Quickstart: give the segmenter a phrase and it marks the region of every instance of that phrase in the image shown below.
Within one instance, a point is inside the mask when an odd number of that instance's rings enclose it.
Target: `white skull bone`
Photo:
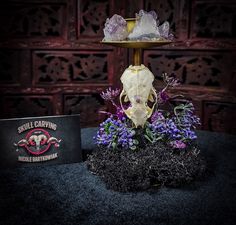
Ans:
[[[146,121],[151,115],[155,106],[157,97],[156,92],[152,84],[154,80],[154,76],[148,68],[143,65],[138,66],[129,66],[124,72],[121,77],[121,81],[123,85],[123,89],[120,95],[120,100],[121,106],[125,113],[133,122],[136,127],[140,126],[143,127]],[[122,101],[122,97],[124,97],[124,103],[129,101],[131,105],[126,109],[124,109]],[[154,102],[151,109],[147,104],[148,100]]]

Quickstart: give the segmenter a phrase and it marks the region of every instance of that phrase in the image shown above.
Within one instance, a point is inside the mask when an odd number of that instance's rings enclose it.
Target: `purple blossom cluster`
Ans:
[[[126,149],[136,149],[138,142],[135,138],[135,133],[134,129],[128,127],[124,117],[124,119],[123,120],[115,119],[112,115],[111,117],[107,119],[102,123],[101,122],[100,127],[97,133],[97,136],[93,138],[96,140],[96,144],[100,146],[104,146],[108,148],[109,149],[115,149],[119,148]]]
[[[175,74],[173,73],[169,75],[167,73],[163,73],[163,80],[166,84],[168,86],[174,87],[179,85],[180,83],[178,79],[177,79]]]
[[[146,132],[145,136],[147,140],[153,143],[157,141],[164,141],[168,143],[175,148],[184,148],[189,143],[190,143],[197,138],[195,131],[196,125],[200,124],[199,118],[192,113],[194,109],[192,103],[182,104],[174,108],[174,116],[170,117],[169,115],[165,117],[161,111],[156,111],[153,115],[151,119],[151,123],[148,124],[146,128]]]
[[[174,110],[175,118],[175,123],[179,126],[186,129],[196,128],[196,125],[200,125],[200,118],[195,115],[194,114],[194,110],[195,110],[193,105],[191,102],[186,104],[181,104],[175,107]]]
[[[173,120],[168,118],[163,120],[162,121],[158,120],[154,122],[155,123],[149,125],[150,128],[156,132],[154,133],[158,136],[168,137],[168,139],[175,140],[173,139],[177,139],[181,137],[181,132],[173,121]]]
[[[174,140],[176,141],[172,141],[169,143],[171,147],[179,149],[183,149],[186,148],[186,145],[183,141],[179,140]]]
[[[111,101],[115,99],[120,93],[120,89],[118,89],[112,90],[110,86],[105,92],[103,92],[100,94],[103,99],[107,101],[109,100]]]
[[[158,94],[157,100],[159,104],[163,104],[169,101],[172,98],[168,95],[167,90],[167,89],[171,87],[175,87],[179,85],[180,84],[179,80],[176,77],[176,75],[172,73],[173,74],[168,75],[167,73],[163,73],[162,75],[164,83],[165,83],[165,86]],[[176,95],[175,97],[177,97]]]
[[[112,114],[108,112],[103,112],[109,116],[100,126],[95,138],[97,145],[106,147],[110,149],[137,149],[142,141],[144,136],[147,143],[149,142],[154,143],[158,141],[161,141],[168,144],[173,148],[183,149],[197,138],[196,134],[194,130],[199,123],[200,125],[200,120],[194,113],[194,108],[191,102],[180,104],[174,108],[173,113],[165,111],[159,109],[154,112],[149,122],[146,123],[144,130],[144,134],[139,132],[137,133],[132,123],[127,117],[121,107],[115,103],[115,98],[119,96],[120,90],[118,89],[113,90],[110,88],[103,92],[102,91],[101,97],[107,101],[111,101],[116,110],[116,114]],[[166,92],[168,86],[175,86],[179,83],[177,79],[164,73],[164,79],[166,86],[159,94],[161,98],[162,104],[170,99]]]

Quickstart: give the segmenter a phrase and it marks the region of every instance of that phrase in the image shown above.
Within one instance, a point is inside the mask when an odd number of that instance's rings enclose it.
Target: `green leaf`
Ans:
[[[135,145],[128,147],[132,150],[135,150],[136,148],[136,146]]]
[[[150,136],[144,135],[147,140],[152,143],[153,143],[155,142],[148,137]]]
[[[155,138],[155,142],[156,141],[163,139],[163,136],[157,136],[159,137]]]
[[[133,137],[136,133],[135,130],[131,129],[131,130]]]
[[[113,142],[112,142],[112,148],[115,149],[116,149],[117,143]]]
[[[146,134],[153,139],[154,135],[151,130],[147,128],[146,130]]]

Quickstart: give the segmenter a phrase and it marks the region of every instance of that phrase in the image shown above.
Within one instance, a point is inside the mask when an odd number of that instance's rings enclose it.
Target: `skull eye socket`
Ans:
[[[44,144],[46,141],[45,137],[44,139],[43,137],[40,142],[42,144]]]
[[[35,141],[31,139],[29,142],[31,146],[32,144],[32,146],[36,145],[36,142]]]

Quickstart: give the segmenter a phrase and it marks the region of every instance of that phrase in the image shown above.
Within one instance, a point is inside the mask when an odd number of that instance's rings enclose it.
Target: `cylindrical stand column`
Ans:
[[[133,61],[135,66],[140,66],[141,64],[141,48],[134,48],[133,57]]]

